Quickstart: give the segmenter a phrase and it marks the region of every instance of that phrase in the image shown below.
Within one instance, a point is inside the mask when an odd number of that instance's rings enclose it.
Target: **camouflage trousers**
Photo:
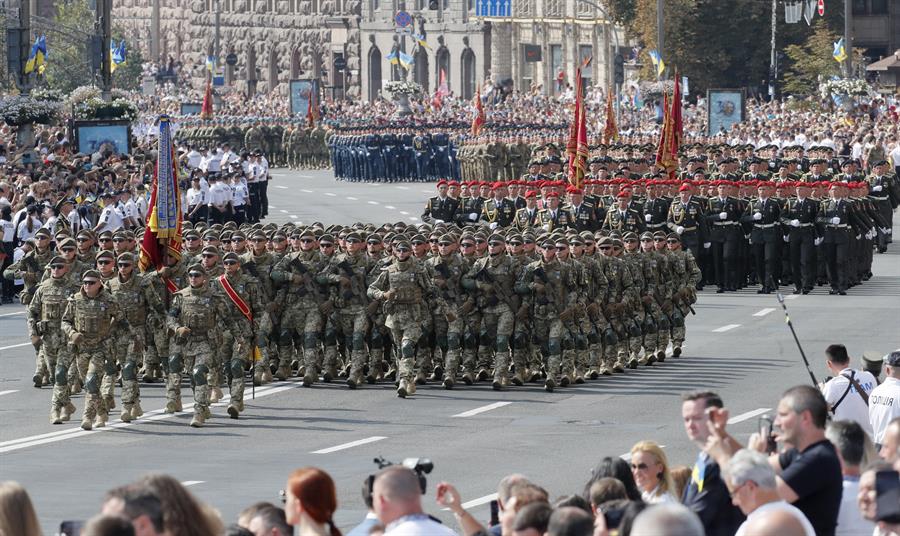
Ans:
[[[148,319],[146,349],[143,362],[144,370],[155,369],[166,363],[170,354],[169,347],[169,334],[164,319],[156,315],[151,315]]]
[[[338,336],[342,337],[345,342],[345,348],[349,355],[350,368],[349,377],[359,383],[363,375],[367,357],[365,344],[365,340],[369,325],[369,321],[365,309],[361,306],[342,308],[334,317],[335,326]]]
[[[212,359],[214,344],[208,339],[204,337],[193,338],[189,336],[185,341],[172,343],[173,351],[173,357],[170,358],[166,384],[166,399],[172,401],[181,401],[181,386],[183,378],[183,371],[190,370],[192,388],[194,396],[195,408],[207,408],[210,403],[210,386],[208,380],[209,374],[214,364]],[[243,380],[243,372],[239,375]]]
[[[230,377],[229,386],[231,403],[240,405],[243,401],[245,382],[244,371],[252,361],[252,352],[255,347],[254,341],[252,341],[249,333],[239,333],[226,332],[223,337],[225,352],[223,357],[227,366],[227,370]]]
[[[556,316],[536,316],[533,321],[533,340],[540,345],[542,355],[546,358],[545,368],[548,379],[557,379],[562,369],[562,339],[566,332],[562,321]]]
[[[290,366],[291,345],[293,341],[293,335],[303,336],[303,366],[305,367],[307,376],[317,376],[321,360],[318,357],[318,340],[324,326],[323,316],[314,304],[312,306],[292,307],[286,310],[282,319],[278,353],[281,360],[278,366]]]
[[[41,336],[42,344],[39,354],[45,362],[54,384],[51,408],[60,408],[68,403],[70,390],[68,383],[67,360],[71,359],[67,352],[66,345],[67,340],[65,334],[59,329],[55,328],[47,331]],[[64,394],[63,400],[59,402],[57,392],[56,385],[61,383],[62,388],[60,395]],[[62,363],[66,366],[60,371],[57,367]],[[58,376],[58,372],[62,372],[62,377]]]
[[[108,410],[101,401],[101,382],[103,374],[115,374],[116,371],[113,346],[111,340],[80,344],[71,353],[67,351],[60,354],[57,364],[57,381],[67,377],[67,369],[71,366],[73,359],[76,363],[83,362],[88,363],[84,381],[85,403],[83,418],[93,420],[99,414],[107,415]],[[69,403],[69,391],[66,382],[61,385],[58,383],[54,385],[53,402],[53,407],[60,408]]]
[[[137,368],[142,361],[145,336],[144,330],[140,330],[139,334],[124,333],[114,336],[112,340],[115,363],[121,368],[122,380],[122,402],[127,407],[139,401],[140,395],[137,379]],[[101,386],[101,394],[105,397],[114,395],[114,389],[118,374],[109,375],[104,375]]]
[[[444,315],[434,315],[433,320],[433,330],[435,341],[435,362],[444,364],[445,376],[454,380],[461,364],[462,348],[462,340],[464,329],[463,319],[458,317],[449,323]]]
[[[479,336],[478,369],[494,370],[494,378],[506,377],[508,373],[510,356],[510,339],[514,332],[515,322],[514,312],[507,307],[496,307],[491,311],[483,311]],[[491,358],[493,352],[493,361]]]
[[[413,382],[416,373],[415,366],[415,360],[416,348],[423,334],[422,327],[424,319],[410,315],[400,318],[391,318],[395,315],[389,315],[386,324],[390,330],[393,344],[398,354],[397,375],[398,380],[405,379]]]
[[[461,317],[463,326],[462,339],[462,363],[464,371],[473,373],[477,372],[478,366],[477,358],[478,344],[478,335],[480,331],[482,318],[480,311],[475,310]]]

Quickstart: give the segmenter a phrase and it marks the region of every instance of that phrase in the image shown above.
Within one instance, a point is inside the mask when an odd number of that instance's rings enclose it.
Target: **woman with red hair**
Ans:
[[[326,472],[314,467],[306,467],[294,471],[289,477],[286,487],[286,498],[285,511],[287,522],[291,525],[298,526],[300,536],[342,536],[341,532],[334,523],[333,515],[337,507],[336,491],[334,481]]]

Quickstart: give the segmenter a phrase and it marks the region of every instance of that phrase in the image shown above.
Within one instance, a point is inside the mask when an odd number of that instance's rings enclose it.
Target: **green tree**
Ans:
[[[48,87],[68,93],[79,86],[91,84],[92,76],[88,55],[88,46],[90,35],[94,27],[94,16],[86,0],[75,0],[56,4],[56,15],[52,25],[46,28],[48,47],[47,67],[43,76],[44,82]]]
[[[137,46],[132,47],[123,31],[119,30],[113,32],[115,42],[119,43],[121,39],[125,39],[127,52],[125,65],[117,67],[112,76],[113,87],[128,90],[136,90],[140,89],[143,59],[140,50]]]
[[[809,94],[817,90],[820,77],[827,78],[836,75],[840,75],[840,64],[832,57],[833,44],[840,37],[820,18],[813,25],[813,32],[804,43],[787,46],[785,52],[791,62],[791,67],[785,72],[783,90],[788,93]]]

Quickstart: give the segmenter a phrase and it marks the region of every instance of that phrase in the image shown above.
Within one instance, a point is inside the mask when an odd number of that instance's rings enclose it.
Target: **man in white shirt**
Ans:
[[[211,176],[209,179],[211,184],[208,196],[209,218],[214,223],[224,223],[230,219],[230,213],[229,208],[232,198],[230,186],[218,181],[217,177]]]
[[[187,217],[191,222],[196,223],[202,221],[206,222],[207,212],[207,195],[200,186],[200,176],[195,174],[192,180],[192,186],[186,191],[186,199]]]
[[[738,529],[735,536],[746,536],[748,525],[777,511],[785,512],[795,518],[802,526],[806,536],[815,536],[815,531],[805,515],[796,507],[781,499],[777,490],[776,475],[767,458],[764,454],[746,449],[741,449],[729,461],[725,469],[725,478],[732,497],[732,501],[748,518]]]
[[[211,150],[207,151],[207,153],[201,161],[200,165],[200,169],[204,171],[209,175],[217,174],[221,172],[222,164],[221,156],[215,148]]]
[[[896,350],[885,356],[884,360],[885,378],[884,382],[873,390],[870,395],[869,419],[873,432],[873,441],[884,450],[891,443],[895,454],[900,442],[900,423],[896,422],[900,415],[900,350]],[[890,437],[887,431],[892,422],[894,422],[894,435]]]
[[[421,503],[422,494],[417,476],[411,469],[397,464],[386,468],[379,472],[374,481],[372,494],[373,508],[378,518],[385,527],[384,536],[456,536],[456,532],[432,519],[423,511]]]
[[[101,194],[101,198],[104,203],[104,207],[98,220],[97,225],[93,228],[95,234],[99,234],[104,231],[115,231],[122,228],[124,220],[116,208],[116,204],[114,200],[114,196],[108,192]]]
[[[866,520],[857,505],[857,497],[859,489],[860,469],[866,449],[867,438],[866,434],[857,422],[846,420],[835,420],[830,423],[826,430],[826,437],[834,446],[840,460],[843,482],[843,490],[835,536],[850,536],[871,534],[875,526],[872,522]]]
[[[868,435],[872,436],[873,431],[869,421],[868,396],[878,383],[872,374],[866,371],[851,369],[850,364],[850,359],[845,346],[840,344],[834,344],[826,348],[826,366],[834,377],[830,380],[821,385],[821,390],[835,420],[851,420],[858,423]],[[854,382],[862,389],[862,393],[855,387]]]
[[[195,169],[199,168],[201,162],[204,156],[192,145],[186,156],[187,156],[188,165],[191,169]]]
[[[232,175],[231,183],[232,197],[232,206],[234,210],[234,217],[237,224],[240,225],[246,221],[245,205],[249,202],[249,192],[247,186],[238,172]]]
[[[119,201],[120,211],[123,216],[124,224],[127,229],[133,229],[139,225],[139,215],[137,207],[132,198],[132,195],[130,190],[126,188],[120,192],[120,199]]]

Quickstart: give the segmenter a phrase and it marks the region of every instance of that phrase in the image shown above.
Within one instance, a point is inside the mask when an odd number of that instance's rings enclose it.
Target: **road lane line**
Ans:
[[[498,498],[498,493],[494,493],[467,502],[462,504],[461,507],[468,510],[488,503]],[[449,508],[444,508],[443,511],[449,511]]]
[[[18,392],[18,390],[7,390],[3,391],[0,391],[0,396],[11,394]]]
[[[385,208],[388,209],[394,210],[396,208],[393,206],[389,205],[385,205]]]
[[[421,190],[422,194],[423,193],[429,194],[433,192],[429,190],[428,190]]]
[[[349,200],[354,201],[358,200],[358,198],[350,196],[347,196],[346,199]]]
[[[302,192],[307,193],[313,193],[313,191],[311,190],[305,189],[301,189]]]
[[[380,202],[370,200],[369,202],[368,200],[368,204],[374,205],[378,205],[379,203]]]
[[[283,209],[281,209],[280,212],[286,214],[288,213],[288,211]]]
[[[300,179],[301,178],[313,179],[315,177],[308,175],[299,175]]]
[[[24,343],[13,345],[2,347],[0,347],[0,350],[4,350],[22,347],[26,346],[30,346],[31,344],[29,341],[28,343]]]
[[[78,426],[52,432],[0,442],[0,454],[30,447],[72,439],[88,435],[112,431],[119,428],[126,428],[146,423],[173,418],[176,414],[168,414],[162,409],[148,411],[140,418],[128,423],[120,421],[111,421],[105,427],[88,431],[83,430]],[[256,390],[256,399],[279,393],[289,389],[298,388],[301,382],[291,380],[285,384],[273,387],[262,387]],[[213,407],[227,407],[231,397],[227,395],[217,403],[209,405]],[[190,415],[193,411],[193,403],[184,405],[183,411],[177,414]]]
[[[713,332],[720,333],[729,331],[738,327],[740,327],[740,324],[729,324],[712,330]]]
[[[409,212],[405,211],[400,211],[400,214],[403,215],[409,215]]]
[[[290,218],[292,219],[296,219],[299,217],[295,215],[290,215]]]
[[[459,418],[470,417],[482,413],[503,407],[511,404],[511,402],[497,402],[483,406],[470,410],[451,416],[455,418]]]
[[[367,438],[319,450],[311,452],[313,454],[326,454],[351,448],[358,446],[375,442],[386,439],[388,438],[384,436],[373,436]]]
[[[397,189],[403,190],[407,190],[410,188],[403,186],[396,186]]]
[[[12,316],[21,315],[26,313],[26,311],[20,311],[19,312],[0,314],[0,317],[5,317]]]
[[[205,481],[200,481],[188,480],[190,481],[185,481],[181,482],[181,486],[187,487],[200,484],[205,483]]]
[[[279,185],[275,185],[276,188],[281,189],[288,189],[288,187],[287,186]]]
[[[739,423],[748,420],[752,418],[770,411],[770,408],[760,408],[755,410],[746,412],[735,416],[730,418],[726,423],[730,425]]]
[[[408,218],[412,221],[419,221],[419,218],[415,217],[410,217]]]
[[[336,197],[337,194],[330,192],[326,192],[324,195],[331,197]]]
[[[800,295],[796,295],[792,294],[791,295],[787,295],[784,299],[789,300],[793,300],[799,298]]]
[[[765,308],[753,314],[752,316],[757,317],[763,317],[776,310],[773,308]]]

